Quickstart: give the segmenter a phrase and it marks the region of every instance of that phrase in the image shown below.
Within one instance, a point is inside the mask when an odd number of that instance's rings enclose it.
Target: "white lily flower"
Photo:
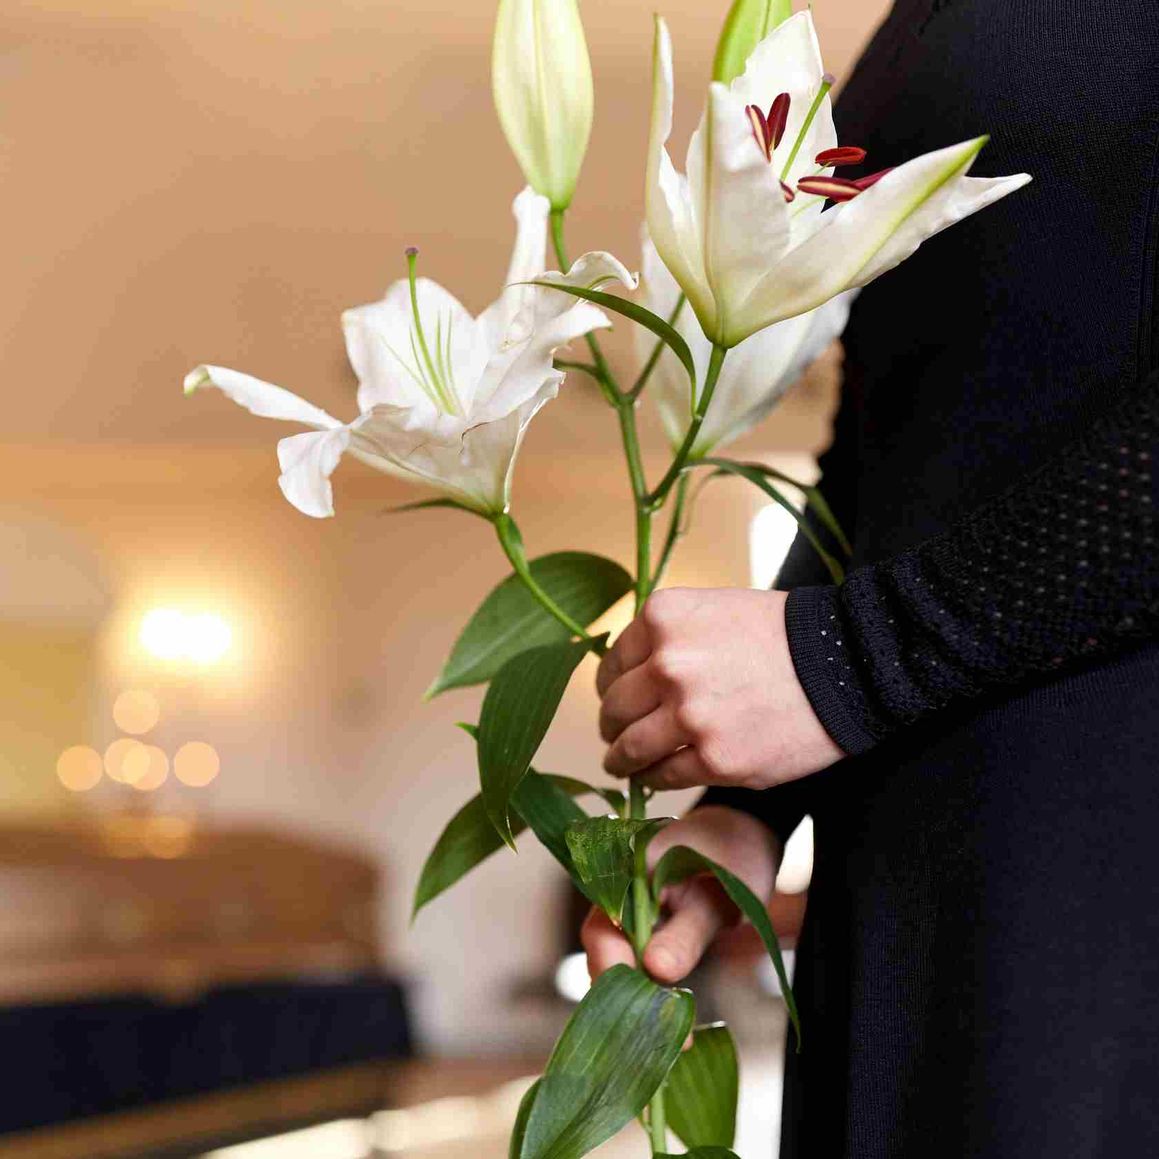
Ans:
[[[702,458],[719,445],[736,439],[764,419],[788,389],[844,330],[856,290],[841,293],[819,308],[767,327],[739,343],[724,361],[709,409],[690,453],[690,459]],[[689,425],[691,405],[689,376],[675,355],[665,346],[649,377],[648,393],[655,399],[665,432],[674,449],[682,444]],[[644,239],[641,286],[644,306],[665,319],[671,318],[681,291],[649,238]],[[677,314],[674,326],[688,344],[695,364],[698,382],[704,383],[713,348],[691,310],[685,305]],[[638,358],[642,366],[651,355],[657,342],[651,333],[637,326],[633,334]]]
[[[657,16],[646,192],[646,223],[660,256],[684,292],[710,341],[732,348],[762,328],[816,308],[843,291],[862,286],[910,256],[925,239],[1029,182],[1028,174],[984,180],[964,176],[985,142],[983,137],[918,157],[896,169],[851,182],[830,176],[833,166],[863,160],[862,149],[838,149],[829,96],[832,78],[825,74],[810,13],[802,11],[779,25],[754,50],[742,75],[728,85],[712,83],[703,117],[689,144],[685,175],[677,172],[665,147],[672,128],[673,72],[671,43],[666,23]],[[827,198],[845,203],[822,213]]]
[[[326,517],[334,514],[330,477],[345,453],[378,470],[426,485],[488,518],[507,510],[513,464],[527,426],[540,408],[556,395],[565,374],[553,367],[553,352],[574,339],[611,323],[598,308],[559,292],[523,284],[541,273],[545,260],[548,201],[527,188],[514,201],[517,235],[506,286],[496,301],[475,319],[450,293],[432,280],[414,277],[414,251],[410,251],[411,277],[391,286],[381,301],[346,311],[342,319],[348,355],[359,380],[357,419],[345,423],[287,390],[236,371],[214,366],[198,366],[185,380],[186,393],[211,384],[255,415],[300,423],[315,429],[280,440],[280,486],[287,499],[307,516]],[[570,275],[584,282],[613,278],[634,287],[634,280],[615,259],[593,262],[577,263]]]

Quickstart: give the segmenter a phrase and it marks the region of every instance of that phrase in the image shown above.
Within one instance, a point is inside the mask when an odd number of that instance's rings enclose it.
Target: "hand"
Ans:
[[[718,806],[701,807],[660,831],[649,845],[647,857],[651,868],[671,846],[686,844],[735,873],[762,899],[771,898],[782,851],[774,834],[759,820],[735,810]],[[737,921],[740,913],[728,899],[718,882],[711,876],[697,876],[667,889],[662,899],[666,917],[657,928],[645,952],[643,967],[660,982],[671,985],[683,979],[696,965],[719,931]],[[634,953],[625,935],[597,908],[592,909],[581,931],[581,940],[588,957],[589,972],[593,978],[618,963],[635,965]]]
[[[596,684],[601,697],[600,732],[609,745],[603,765],[612,776],[633,777],[655,789],[676,789],[699,785],[722,785],[761,789],[817,772],[845,756],[819,722],[797,678],[788,647],[784,619],[785,593],[735,589],[669,589],[655,593],[601,661]]]

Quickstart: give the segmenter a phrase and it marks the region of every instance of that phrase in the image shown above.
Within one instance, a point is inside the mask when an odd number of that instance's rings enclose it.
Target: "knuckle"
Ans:
[[[674,709],[675,723],[682,733],[694,741],[707,739],[709,726],[699,702],[695,698],[685,697],[678,702]]]
[[[683,682],[688,669],[683,656],[679,651],[671,647],[661,647],[654,652],[651,661],[652,671],[661,682],[671,686],[680,686]]]
[[[710,738],[699,746],[697,750],[700,761],[707,776],[711,782],[729,780],[730,769],[727,755],[720,744]]]

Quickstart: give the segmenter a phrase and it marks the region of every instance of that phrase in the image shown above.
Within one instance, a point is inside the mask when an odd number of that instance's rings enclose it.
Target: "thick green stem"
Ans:
[[[646,499],[653,510],[662,506],[672,487],[680,477],[686,467],[698,437],[717,385],[727,351],[726,347],[714,344],[704,384],[697,402],[694,414],[684,439],[663,479]]]
[[[518,527],[509,515],[501,514],[495,518],[494,523],[499,541],[516,574],[536,601],[572,634],[583,639],[592,638],[583,625],[574,620],[566,611],[559,606],[534,578],[527,561]],[[601,655],[605,649],[602,645],[595,650]]]
[[[683,524],[687,502],[688,489],[690,481],[689,476],[685,474],[680,477],[676,485],[675,495],[669,524],[664,542],[650,582],[649,592],[659,585],[666,571],[675,547],[683,533]]]

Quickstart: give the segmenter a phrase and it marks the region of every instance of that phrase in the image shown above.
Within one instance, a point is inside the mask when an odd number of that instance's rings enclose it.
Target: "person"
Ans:
[[[814,817],[815,861],[794,984],[803,1030],[800,1051],[788,1050],[781,1153],[787,1159],[1042,1159],[1113,1159],[1159,1155],[1159,573],[1155,550],[1159,429],[1159,298],[1159,20],[1152,0],[897,0],[836,103],[841,142],[866,146],[873,170],[988,130],[979,172],[1031,172],[1033,185],[928,242],[913,259],[861,292],[846,334],[845,382],[831,449],[822,457],[823,489],[855,547],[847,582],[834,587],[798,540],[775,590],[659,591],[603,660],[598,677],[607,771],[658,789],[710,785],[702,804],[655,839],[653,856],[674,843],[694,845],[770,895],[783,841],[804,814]],[[659,981],[683,978],[734,914],[710,880],[697,879],[666,898],[666,916],[643,962]],[[583,931],[593,975],[632,955],[620,933],[595,914]]]

